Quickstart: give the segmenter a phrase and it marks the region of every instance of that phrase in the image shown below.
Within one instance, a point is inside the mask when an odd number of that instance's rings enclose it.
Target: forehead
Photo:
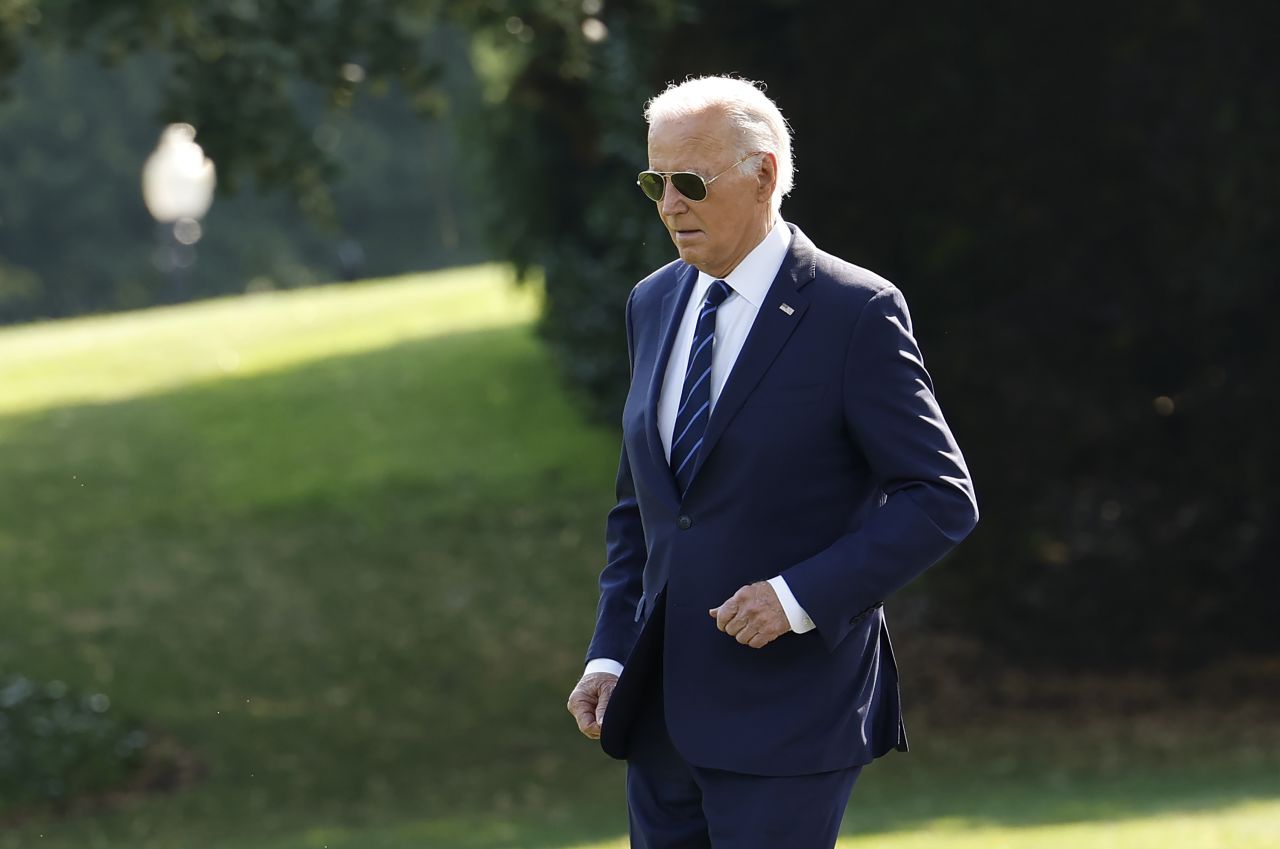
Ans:
[[[719,113],[705,111],[694,114],[660,119],[650,126],[648,136],[649,166],[656,170],[706,169],[715,165],[728,154],[731,147],[732,132],[728,120]]]

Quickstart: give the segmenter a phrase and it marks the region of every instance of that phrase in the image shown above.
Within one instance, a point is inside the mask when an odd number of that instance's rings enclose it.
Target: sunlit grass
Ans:
[[[985,825],[960,819],[940,821],[899,833],[879,834],[842,838],[837,845],[843,849],[936,849],[942,845],[950,849],[1152,849],[1271,849],[1280,844],[1280,801],[1268,800],[1243,803],[1216,810],[1200,812],[1171,812],[1153,816],[1079,823],[1055,823],[1014,827]]]
[[[579,422],[530,326],[535,293],[514,289],[505,270],[490,268],[357,286],[326,288],[0,331],[7,410],[0,420],[0,669],[109,693],[113,706],[182,741],[209,770],[205,781],[175,796],[157,796],[114,814],[39,826],[42,846],[214,844],[224,835],[297,835],[301,829],[456,810],[566,809],[554,786],[588,787],[612,766],[577,741],[562,706],[590,627],[601,527],[616,456],[613,435]],[[226,373],[218,367],[213,340],[233,339],[242,367]],[[0,846],[28,845],[34,831],[0,832]]]
[[[178,793],[134,799],[107,812],[0,827],[0,848],[211,849],[497,849],[625,846],[621,768],[576,734],[563,706],[589,632],[617,449],[615,429],[582,423],[531,328],[537,291],[513,288],[504,269],[489,267],[375,283],[254,296],[0,331],[0,669],[109,693],[113,707],[176,739],[208,769],[204,779]],[[937,732],[913,723],[913,755],[890,757],[863,773],[845,828],[849,847],[1256,847],[1279,845],[1280,757],[1219,723],[1196,723],[1170,734],[1085,735],[1075,726]]]
[[[315,359],[359,352],[432,335],[527,323],[536,311],[537,288],[512,286],[510,272],[499,266],[476,267],[370,282],[215,299],[194,304],[0,329],[0,414],[89,400],[116,400],[205,380],[246,376]]]

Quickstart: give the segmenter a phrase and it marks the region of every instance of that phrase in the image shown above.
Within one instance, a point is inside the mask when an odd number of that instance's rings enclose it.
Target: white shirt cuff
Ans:
[[[773,588],[784,611],[793,632],[797,634],[803,634],[816,628],[815,624],[800,605],[786,583],[782,576],[777,576],[768,580],[768,584]]]
[[[583,677],[595,673],[602,672],[611,674],[616,676],[620,676],[623,670],[623,664],[611,659],[599,658],[588,661],[583,673]]]

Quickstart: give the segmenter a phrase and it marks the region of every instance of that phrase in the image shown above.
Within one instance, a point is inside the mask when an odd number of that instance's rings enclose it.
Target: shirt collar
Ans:
[[[772,283],[778,273],[790,247],[792,236],[791,230],[778,215],[772,228],[755,248],[724,279],[731,289],[759,310]],[[705,291],[716,278],[700,271],[697,286],[699,291]]]

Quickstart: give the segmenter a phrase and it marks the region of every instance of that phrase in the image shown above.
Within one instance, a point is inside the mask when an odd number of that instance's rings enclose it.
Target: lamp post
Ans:
[[[181,272],[195,263],[195,243],[203,236],[200,221],[211,205],[216,182],[215,167],[194,139],[196,132],[190,124],[170,124],[162,133],[156,148],[148,158],[142,170],[142,190],[144,202],[157,224],[159,238],[154,260],[157,267],[167,275],[170,289],[169,298],[173,301],[183,300]]]

